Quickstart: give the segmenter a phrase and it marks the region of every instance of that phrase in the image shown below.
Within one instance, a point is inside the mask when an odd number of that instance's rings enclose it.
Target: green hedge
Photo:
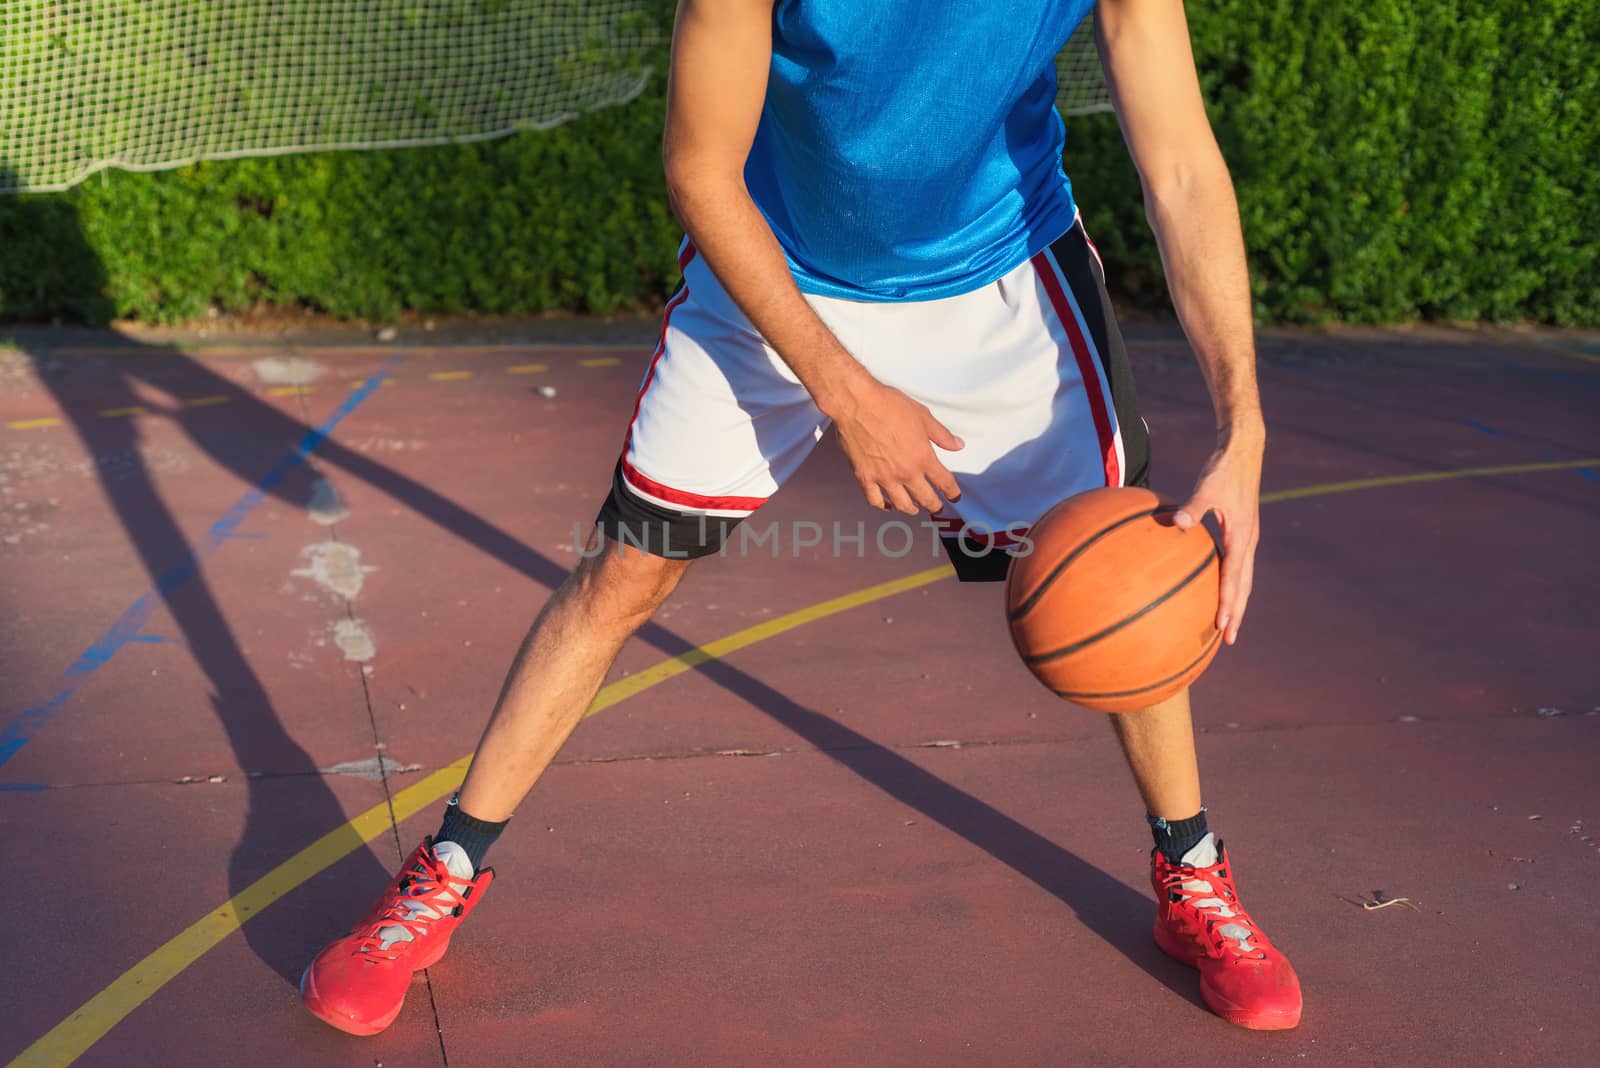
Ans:
[[[1534,4],[1487,0],[1215,0],[1190,7],[1191,31],[1215,128],[1238,187],[1259,319],[1276,321],[1537,320],[1569,325],[1600,323],[1600,66],[1600,5],[1591,0],[1555,0]],[[1092,233],[1134,302],[1159,301],[1159,263],[1135,194],[1136,181],[1113,125],[1078,121],[1067,160]]]
[[[1563,324],[1600,324],[1600,118],[1600,3],[1578,0],[1526,4],[1480,0],[1215,0],[1190,7],[1191,27],[1214,122],[1237,183],[1251,258],[1258,319],[1274,321],[1537,320]],[[307,304],[336,315],[387,320],[402,311],[525,314],[564,309],[602,313],[655,302],[676,282],[676,226],[667,209],[658,163],[662,103],[659,80],[642,99],[556,129],[476,146],[209,163],[159,175],[112,173],[62,195],[0,198],[0,315],[16,318],[129,316],[172,322],[214,305],[233,311],[259,302]],[[1120,299],[1143,307],[1165,307],[1158,257],[1143,219],[1137,183],[1111,116],[1070,119],[1067,166]]]
[[[406,309],[438,314],[472,309],[491,314],[527,314],[562,308],[602,312],[652,298],[675,280],[677,229],[666,204],[658,157],[663,101],[655,95],[548,132],[440,149],[290,156],[197,165],[159,174],[102,173],[67,194],[0,199],[0,312],[15,317],[70,316],[92,320],[113,309],[117,315],[172,322],[200,314],[211,304],[233,312],[260,302],[306,304],[340,316],[386,320]],[[62,249],[71,250],[72,271],[56,267]],[[102,286],[110,304],[95,299]],[[97,258],[99,271],[82,269]]]

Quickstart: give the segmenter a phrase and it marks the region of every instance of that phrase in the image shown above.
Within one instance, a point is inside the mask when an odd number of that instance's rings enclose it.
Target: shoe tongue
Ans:
[[[1199,868],[1210,867],[1216,864],[1218,859],[1217,843],[1213,833],[1209,832],[1203,837],[1180,858],[1183,863]]]
[[[455,843],[446,841],[434,844],[434,855],[452,878],[449,886],[458,894],[463,893],[475,876],[474,868],[464,848]],[[431,919],[439,918],[450,906],[442,904],[436,909],[426,902],[446,896],[442,890],[436,894],[407,899],[407,907],[411,917],[421,916]],[[400,925],[386,925],[377,931],[382,942],[380,948],[386,950],[396,942],[412,941],[415,937],[408,928]],[[412,871],[426,876],[430,872],[425,862],[420,861]]]
[[[1181,862],[1197,868],[1206,868],[1215,865],[1219,859],[1216,840],[1213,833],[1209,832],[1182,856]],[[1237,914],[1222,898],[1213,896],[1193,901],[1195,907],[1202,909],[1215,909],[1218,916],[1225,918],[1234,918]],[[1182,889],[1191,894],[1213,893],[1214,888],[1210,881],[1201,879],[1192,879],[1181,883]]]
[[[449,841],[435,842],[434,849],[435,855],[444,865],[451,876],[466,883],[470,883],[476,876],[476,871],[465,849],[456,843]],[[457,892],[464,890],[466,886],[453,884]]]

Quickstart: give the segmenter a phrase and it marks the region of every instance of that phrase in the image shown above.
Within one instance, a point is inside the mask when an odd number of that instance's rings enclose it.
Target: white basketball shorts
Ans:
[[[958,483],[962,497],[933,517],[961,579],[1003,579],[1012,547],[1043,512],[1066,496],[1098,487],[1148,484],[1149,436],[1138,411],[1126,353],[1106,294],[1101,264],[1079,221],[1063,237],[999,280],[967,294],[923,302],[862,302],[812,295],[805,298],[848,351],[880,381],[916,399],[965,443],[960,451],[935,450]],[[742,314],[688,241],[680,255],[685,283],[666,306],[661,336],[639,392],[609,495],[596,522],[608,537],[662,556],[695,558],[718,552],[734,527],[768,501],[814,448],[829,424],[795,375]]]

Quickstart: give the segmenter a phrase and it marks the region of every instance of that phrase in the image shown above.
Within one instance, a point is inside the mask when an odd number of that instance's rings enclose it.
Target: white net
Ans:
[[[582,112],[632,99],[648,81],[647,57],[663,36],[660,0],[0,0],[0,192],[62,190],[105,167],[155,171],[199,160],[340,148],[400,147],[484,139],[560,123]]]
[[[323,150],[414,146],[487,139],[558,124],[588,110],[624,102],[641,92],[649,78],[648,58],[664,36],[662,0],[0,0],[0,193],[61,191],[100,169],[159,170],[202,160]],[[1088,18],[1058,57],[1061,111],[1071,115],[1107,110],[1109,105]]]
[[[1090,16],[1084,19],[1071,36],[1063,51],[1057,55],[1058,93],[1058,108],[1064,115],[1081,115],[1112,110],[1109,95],[1100,65],[1093,29],[1094,18]]]

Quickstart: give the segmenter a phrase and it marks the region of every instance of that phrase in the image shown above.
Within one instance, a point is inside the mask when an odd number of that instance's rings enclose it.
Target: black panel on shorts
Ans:
[[[940,537],[940,541],[954,568],[959,582],[996,582],[1005,580],[1011,560],[1010,554],[1003,548],[990,546],[969,537]]]
[[[1126,485],[1148,487],[1150,471],[1150,444],[1148,430],[1139,410],[1130,364],[1105,285],[1101,263],[1091,248],[1080,220],[1061,238],[1052,245],[1051,249],[1078,303],[1109,382],[1118,425],[1122,434],[1126,470],[1124,480]]]
[[[695,559],[717,553],[730,533],[742,521],[736,518],[686,514],[664,508],[638,497],[625,485],[620,460],[614,470],[613,485],[596,518],[596,524],[607,538],[620,544],[632,546],[650,554],[670,559]]]

